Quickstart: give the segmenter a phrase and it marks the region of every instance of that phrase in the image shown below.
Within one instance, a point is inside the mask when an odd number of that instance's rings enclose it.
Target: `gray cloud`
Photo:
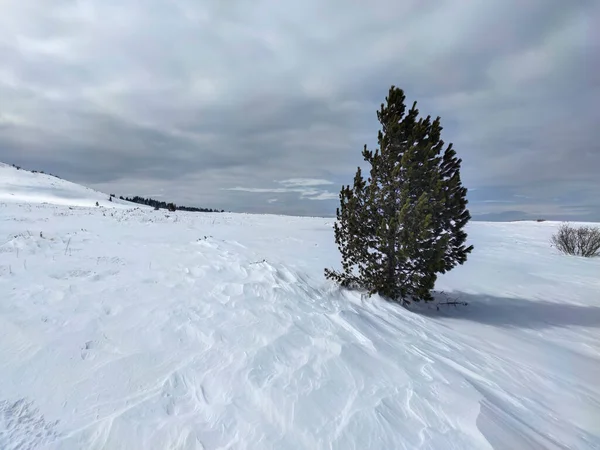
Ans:
[[[309,179],[289,179],[276,182],[283,187],[267,188],[255,188],[239,187],[227,188],[223,190],[243,192],[277,194],[297,193],[301,199],[321,201],[339,199],[339,194],[335,192],[331,192],[321,187],[335,184],[329,180]],[[271,204],[279,200],[278,198],[272,198],[266,201]]]
[[[61,1],[23,0],[3,4],[0,28],[0,160],[51,172],[98,189],[125,195],[159,194],[178,203],[239,211],[315,215],[333,215],[340,186],[351,182],[364,144],[375,146],[378,127],[375,112],[392,83],[405,89],[409,100],[417,100],[422,114],[441,115],[446,142],[453,142],[463,161],[463,179],[470,192],[471,213],[478,218],[564,218],[600,220],[600,157],[598,124],[600,120],[600,37],[594,25],[600,20],[600,6],[592,1],[565,2],[561,0],[495,1],[410,1],[378,0],[366,7],[336,0],[289,3],[272,0],[238,1],[147,0]]]

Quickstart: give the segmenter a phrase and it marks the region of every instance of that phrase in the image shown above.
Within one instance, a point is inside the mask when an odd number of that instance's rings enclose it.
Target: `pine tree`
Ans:
[[[359,166],[352,187],[344,186],[340,193],[340,205],[336,212],[335,239],[341,253],[342,272],[325,269],[325,276],[345,287],[366,289],[371,295],[376,293],[391,300],[407,303],[411,300],[432,300],[432,292],[438,273],[444,273],[465,262],[473,247],[466,245],[467,234],[463,229],[470,219],[466,197],[467,189],[462,186],[460,175],[460,162],[450,143],[445,149],[441,134],[442,129],[439,117],[432,121],[430,116],[421,119],[415,102],[410,110],[406,111],[404,91],[393,86],[377,114],[382,129],[378,133],[378,149],[373,152],[364,147],[362,157],[371,166],[369,179],[365,180]]]

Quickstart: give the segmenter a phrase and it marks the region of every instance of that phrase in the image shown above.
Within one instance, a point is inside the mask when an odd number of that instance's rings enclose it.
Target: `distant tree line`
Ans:
[[[131,198],[127,197],[120,196],[119,198],[122,200],[145,205],[153,207],[156,209],[167,209],[171,211],[179,210],[183,211],[196,212],[207,212],[211,213],[218,212],[225,212],[224,210],[220,210],[207,208],[202,208],[183,206],[178,206],[171,202],[160,201],[150,198],[144,198],[139,196],[135,196]]]
[[[155,200],[150,198],[145,198],[138,196],[131,198],[120,196],[119,199],[135,203],[142,204],[153,207],[156,209],[167,209],[171,211],[179,210],[193,212],[207,212],[211,213],[220,212],[225,212],[224,210],[220,210],[207,208],[202,208],[183,206],[178,206],[171,202],[167,203],[167,202]],[[18,170],[22,170],[33,173],[38,173],[52,176],[59,179],[63,179],[61,177],[42,171],[24,169],[20,166],[15,164],[11,164],[12,167]],[[109,196],[109,201],[110,201],[117,196],[111,193]]]
[[[48,175],[59,179],[63,179],[62,178],[56,175],[49,173],[44,172],[43,170],[39,171],[35,170],[31,170],[23,169],[24,171],[34,173],[38,173]],[[11,164],[12,167],[18,170],[20,170],[23,168],[20,166],[15,164]]]

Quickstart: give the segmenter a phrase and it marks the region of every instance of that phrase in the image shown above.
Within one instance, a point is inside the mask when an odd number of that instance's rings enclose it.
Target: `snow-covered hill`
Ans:
[[[451,297],[469,302],[468,307],[420,307],[413,312],[355,292],[342,291],[323,279],[323,268],[339,264],[329,219],[225,214],[170,213],[148,209],[74,208],[25,201],[43,198],[77,199],[75,204],[88,205],[107,196],[59,182],[60,194],[41,182],[24,197],[22,186],[32,186],[22,171],[10,183],[2,178],[0,192],[0,449],[421,449],[600,449],[600,261],[559,255],[548,243],[557,223],[471,223],[468,233],[476,248],[468,263],[441,278],[437,287]],[[21,196],[19,202],[6,202],[13,194]]]
[[[97,201],[100,206],[115,208],[132,207],[132,203],[113,198],[113,202],[109,201],[109,194],[105,194],[59,178],[51,175],[38,172],[33,172],[22,169],[18,170],[14,167],[0,162],[0,202],[50,204],[68,206],[95,206]]]

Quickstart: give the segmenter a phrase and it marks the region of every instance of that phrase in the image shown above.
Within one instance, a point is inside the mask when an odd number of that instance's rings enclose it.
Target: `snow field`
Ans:
[[[170,213],[148,209],[77,207],[12,201],[0,204],[0,448],[5,449],[368,449],[600,449],[600,261],[558,255],[547,241],[558,223],[471,223],[468,233],[476,248],[468,263],[439,279],[438,289],[470,304],[466,308],[417,306],[410,310],[339,289],[323,279],[323,268],[339,265],[330,219],[227,214]]]

